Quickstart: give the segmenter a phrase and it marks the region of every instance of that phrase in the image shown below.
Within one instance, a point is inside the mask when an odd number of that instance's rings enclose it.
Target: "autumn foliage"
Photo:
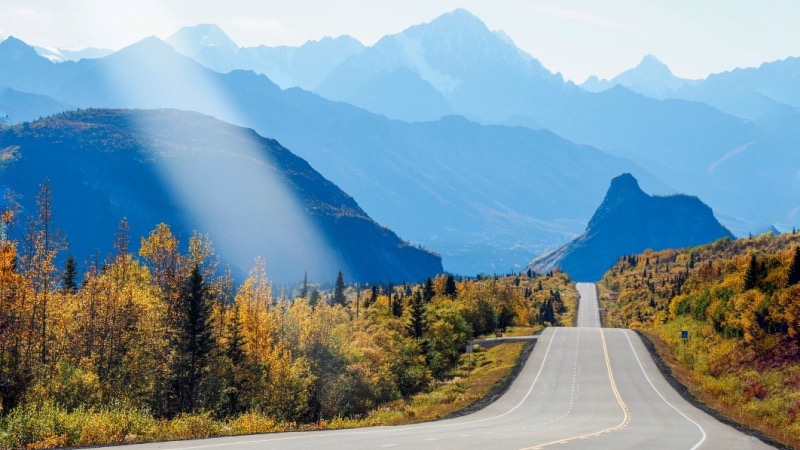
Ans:
[[[304,281],[297,296],[275,291],[268,278],[265,261],[257,259],[248,278],[238,284],[217,263],[210,240],[197,232],[184,243],[163,223],[134,245],[130,242],[127,225],[123,219],[111,253],[77,265],[64,257],[67,241],[54,229],[47,185],[39,198],[39,211],[25,221],[29,225],[14,238],[14,209],[6,208],[0,242],[0,448],[43,447],[113,443],[324,426],[331,421],[362,417],[379,407],[423,391],[451,375],[469,339],[517,325],[529,326],[573,320],[575,295],[568,293],[569,279],[563,273],[457,280],[451,275],[442,275],[421,285],[346,286],[340,274],[333,293]]]
[[[800,234],[790,233],[775,236],[770,233],[755,238],[734,240],[723,239],[709,245],[682,250],[667,250],[623,257],[604,276],[601,288],[605,293],[606,325],[638,328],[654,332],[667,344],[703,390],[733,412],[734,418],[752,424],[762,424],[777,439],[796,445],[800,444],[800,287],[796,275],[800,265]],[[684,343],[681,338],[681,330],[689,331],[689,339]]]

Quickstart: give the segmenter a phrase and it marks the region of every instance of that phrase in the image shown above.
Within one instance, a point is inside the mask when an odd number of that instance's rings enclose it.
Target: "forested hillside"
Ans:
[[[769,233],[755,238],[732,240],[726,238],[709,245],[682,250],[667,250],[623,257],[604,276],[601,287],[605,294],[605,326],[631,327],[649,331],[668,346],[671,354],[679,363],[678,371],[686,371],[694,394],[736,420],[757,428],[792,446],[800,445],[800,233],[789,233],[776,236]],[[681,330],[688,330],[688,339],[682,341]]]
[[[575,295],[564,273],[459,280],[443,274],[420,285],[346,286],[341,273],[331,293],[305,279],[296,293],[274,291],[263,260],[257,260],[248,279],[236,287],[229,274],[218,275],[217,259],[208,238],[196,232],[187,242],[179,242],[168,225],[160,224],[148,235],[133,241],[123,220],[112,253],[85,263],[68,258],[60,265],[66,242],[54,228],[50,194],[45,187],[38,197],[38,209],[19,241],[8,238],[16,220],[13,202],[4,201],[0,243],[0,433],[0,448],[19,448],[35,443],[37,448],[181,438],[331,426],[331,420],[358,418],[382,405],[428,389],[451,376],[469,339],[513,325],[532,326],[574,320]]]

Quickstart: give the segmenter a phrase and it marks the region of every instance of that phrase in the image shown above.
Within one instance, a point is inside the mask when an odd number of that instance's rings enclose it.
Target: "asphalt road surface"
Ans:
[[[499,449],[556,448],[561,449],[747,449],[770,448],[759,440],[741,433],[697,409],[683,399],[663,378],[638,336],[630,330],[600,328],[595,286],[589,283],[577,285],[581,296],[577,328],[550,328],[544,331],[520,375],[500,399],[479,412],[455,419],[405,426],[364,428],[347,430],[281,433],[150,444],[113,448],[150,449],[272,449],[434,449],[452,448]]]

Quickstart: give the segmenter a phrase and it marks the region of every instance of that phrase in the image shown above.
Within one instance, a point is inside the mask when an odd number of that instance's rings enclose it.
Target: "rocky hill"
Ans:
[[[641,190],[636,179],[632,175],[625,173],[613,179],[604,199],[587,226],[586,231],[573,241],[551,253],[535,259],[530,264],[529,268],[540,273],[560,267],[574,279],[581,281],[595,281],[622,256],[641,252],[647,249],[657,250],[693,246],[714,241],[723,237],[734,237],[731,233],[716,220],[711,209],[696,197],[684,195],[660,196],[650,196]]]

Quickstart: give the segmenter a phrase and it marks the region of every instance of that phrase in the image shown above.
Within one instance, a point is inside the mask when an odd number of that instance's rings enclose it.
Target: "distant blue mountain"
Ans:
[[[564,86],[563,78],[548,71],[535,59],[518,49],[505,34],[491,31],[476,17],[464,9],[457,9],[428,23],[411,27],[401,33],[384,37],[373,46],[349,58],[338,67],[314,91],[328,98],[345,101],[392,118],[401,118],[407,120],[426,120],[450,113],[444,108],[431,112],[419,107],[416,117],[390,108],[377,109],[376,104],[391,106],[390,102],[379,103],[365,99],[365,95],[417,98],[424,93],[426,104],[449,104],[451,111],[479,121],[499,123],[514,113],[506,105],[516,103],[519,91],[533,89],[540,91],[561,90]],[[420,79],[416,84],[408,83],[403,87],[384,82],[381,89],[373,88],[382,80],[391,80],[385,74],[404,69],[416,75]],[[413,90],[414,86],[425,86],[423,91]],[[371,86],[366,95],[362,90],[363,86]]]
[[[666,65],[653,55],[646,55],[637,66],[624,72],[609,80],[601,80],[594,76],[591,77],[581,85],[582,88],[591,92],[601,92],[619,85],[627,88],[632,91],[654,98],[673,97],[672,93],[684,87],[698,84],[699,80],[690,80],[676,77]]]
[[[153,37],[102,59],[58,64],[45,61],[41,71],[48,74],[39,85],[28,85],[33,92],[51,94],[58,99],[80,107],[176,108],[199,111],[233,123],[254,128],[260,134],[273,137],[311,163],[321,173],[354,197],[373,218],[397,231],[403,237],[442,253],[446,270],[462,273],[508,271],[534,255],[565,241],[580,232],[600,197],[606,179],[620,172],[635,172],[649,188],[661,192],[668,190],[662,182],[630,162],[609,156],[593,147],[576,145],[547,132],[518,127],[484,126],[453,116],[429,123],[408,123],[390,120],[343,103],[333,102],[299,89],[282,90],[264,76],[242,71],[221,74],[208,70]],[[0,83],[22,78],[22,74],[9,71]],[[69,72],[62,72],[64,64],[73,64]]]
[[[0,130],[0,185],[21,195],[19,201],[26,213],[34,212],[37,187],[48,179],[53,193],[54,221],[64,229],[71,244],[69,249],[78,261],[88,260],[96,250],[109,253],[121,218],[127,217],[134,252],[139,238],[147,235],[159,222],[167,222],[185,243],[194,230],[210,235],[224,266],[229,265],[240,280],[248,273],[258,255],[267,259],[271,281],[296,282],[307,272],[316,281],[333,281],[339,269],[353,282],[421,281],[443,271],[440,257],[401,241],[394,233],[374,222],[350,197],[277,142],[252,132],[196,113],[168,110],[146,111],[88,109],[56,116]]]
[[[50,115],[56,112],[60,112],[75,109],[71,105],[55,100],[47,96],[27,93],[8,88],[4,88],[0,87],[0,117],[12,123],[30,121]]]
[[[640,253],[647,249],[657,250],[695,246],[711,242],[724,237],[733,238],[732,234],[716,220],[711,209],[696,197],[684,195],[674,195],[663,197],[648,195],[641,190],[635,178],[629,174],[623,174],[613,179],[604,199],[587,226],[586,231],[573,241],[551,253],[538,258],[531,262],[529,268],[540,273],[559,268],[568,273],[572,279],[580,281],[597,281],[622,256]]]
[[[183,28],[168,38],[167,42],[183,55],[188,56],[205,66],[220,73],[226,73],[236,69],[249,70],[266,75],[274,82],[283,88],[298,87],[312,89],[344,60],[362,51],[365,47],[355,39],[349,36],[342,36],[335,38],[326,37],[318,41],[310,41],[298,47],[281,46],[277,47],[260,46],[256,47],[239,47],[217,26],[210,23]]]
[[[673,97],[705,102],[725,112],[749,119],[755,119],[766,114],[774,114],[779,111],[790,112],[800,108],[800,58],[793,57],[782,60],[765,63],[756,68],[741,68],[730,71],[712,75],[698,84],[681,88],[674,93]]]

